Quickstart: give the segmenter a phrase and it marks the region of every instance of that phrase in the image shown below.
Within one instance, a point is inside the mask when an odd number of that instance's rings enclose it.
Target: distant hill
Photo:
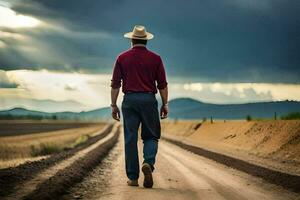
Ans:
[[[74,120],[81,120],[88,121],[105,120],[110,119],[111,114],[110,113],[110,108],[106,107],[108,108],[103,108],[85,112],[57,112],[53,113],[34,111],[29,110],[22,108],[15,108],[10,110],[0,111],[0,119],[43,119]]]
[[[210,118],[211,116],[215,119],[245,119],[248,114],[253,118],[273,118],[275,111],[278,117],[293,112],[300,112],[300,102],[292,101],[265,102],[241,104],[222,104],[224,105],[204,103],[190,98],[180,98],[169,101],[170,112],[169,117],[172,119],[195,119]],[[28,110],[23,108],[15,108],[10,110],[0,111],[0,119],[55,119],[78,120],[84,120],[88,121],[95,120],[104,120],[111,119],[111,111],[109,107],[83,112],[59,112],[51,113]]]
[[[76,101],[71,100],[59,101],[52,100],[48,99],[37,99],[25,98],[21,98],[7,97],[5,96],[0,99],[1,108],[6,109],[15,108],[13,107],[18,108],[20,107],[25,108],[29,110],[42,110],[46,112],[59,112],[69,110],[73,110],[78,112],[82,110],[86,110],[87,108],[86,106]]]
[[[210,118],[211,116],[216,119],[245,119],[248,114],[254,118],[273,118],[275,111],[278,117],[279,117],[288,113],[300,111],[300,102],[292,101],[263,102],[252,103],[240,104],[213,104],[205,103],[189,98],[180,98],[169,101],[170,112],[170,118],[187,119],[195,119]]]

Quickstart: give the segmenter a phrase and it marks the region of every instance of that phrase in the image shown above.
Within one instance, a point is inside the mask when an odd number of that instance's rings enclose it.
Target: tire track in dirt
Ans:
[[[69,194],[63,196],[62,200],[79,199],[130,200],[154,200],[177,200],[181,199],[198,200],[225,200],[223,199],[232,200],[257,199],[266,200],[294,200],[298,199],[298,195],[275,185],[270,184],[263,180],[223,165],[185,150],[175,145],[165,141],[160,141],[159,146],[156,168],[153,174],[154,178],[154,187],[151,189],[146,189],[142,187],[143,175],[141,174],[139,181],[139,187],[129,187],[126,183],[124,153],[123,149],[124,141],[122,136],[113,151],[112,155],[95,169],[90,175],[85,178],[83,182],[79,183],[74,187],[69,190]],[[139,140],[139,151],[142,152],[142,144]],[[140,153],[140,162],[142,162],[142,153]]]
[[[108,154],[94,170],[86,176],[85,176],[83,180],[67,190],[66,194],[59,198],[62,200],[77,199],[99,199],[106,193],[108,188],[110,188],[111,181],[113,176],[114,176],[113,169],[115,169],[119,163],[118,159],[119,160],[123,154],[123,147],[121,143],[121,139],[122,135],[120,135],[118,141],[114,147],[110,151]]]
[[[48,158],[37,161],[32,162],[28,162],[19,166],[11,168],[4,169],[0,169],[0,197],[3,197],[13,193],[16,189],[17,186],[35,177],[39,173],[48,168],[53,166],[58,163],[74,155],[79,151],[94,143],[108,135],[112,129],[113,125],[109,124],[106,126],[92,137],[88,139],[85,143],[80,144],[78,147],[52,155]]]
[[[116,124],[108,135],[102,139],[79,151],[68,159],[64,160],[49,168],[36,175],[33,179],[25,182],[17,187],[14,193],[6,197],[5,199],[54,199],[62,193],[66,188],[71,186],[73,182],[80,181],[83,176],[90,170],[105,156],[107,152],[115,143],[118,135],[120,125]]]
[[[253,164],[243,160],[225,155],[221,153],[210,151],[196,146],[190,145],[180,141],[165,137],[165,140],[192,152],[205,157],[213,160],[217,162],[244,172],[263,179],[269,182],[283,187],[294,192],[300,193],[300,176],[290,174],[278,171],[261,166]]]

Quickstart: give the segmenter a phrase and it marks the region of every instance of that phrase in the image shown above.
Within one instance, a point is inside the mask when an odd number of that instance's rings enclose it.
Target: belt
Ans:
[[[142,91],[144,92],[132,91],[128,91],[123,93],[128,94],[138,93],[151,94],[156,94],[153,92],[148,92]]]

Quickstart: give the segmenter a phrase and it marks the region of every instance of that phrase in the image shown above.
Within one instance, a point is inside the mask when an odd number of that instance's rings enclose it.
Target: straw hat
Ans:
[[[132,32],[125,33],[124,36],[126,38],[135,39],[144,40],[148,40],[153,39],[154,35],[148,32],[147,32],[145,27],[140,25],[136,25],[133,30]]]

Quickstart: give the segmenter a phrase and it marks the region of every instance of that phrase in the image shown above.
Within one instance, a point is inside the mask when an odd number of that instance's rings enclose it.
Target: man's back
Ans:
[[[140,170],[137,144],[139,128],[141,124],[141,137],[143,141],[143,156],[144,160],[141,169],[144,175],[144,181],[143,186],[150,189],[153,185],[153,180],[152,173],[154,169],[155,162],[161,131],[159,115],[163,120],[168,114],[168,91],[165,70],[160,56],[150,51],[146,47],[147,41],[154,37],[151,33],[147,32],[144,26],[137,25],[132,32],[126,33],[123,37],[130,38],[133,47],[127,51],[119,55],[115,63],[111,86],[111,97],[112,117],[116,120],[120,121],[120,111],[116,103],[122,82],[122,89],[124,93],[122,104],[123,121],[125,145],[125,154],[126,174],[128,178],[127,184],[130,186],[138,186],[138,181]],[[158,103],[155,94],[158,88],[162,99],[162,105],[160,111],[160,115],[158,112]]]
[[[161,60],[160,56],[148,50],[145,46],[137,45],[119,55],[116,61],[114,69],[112,83],[112,87],[118,88],[123,80],[123,93],[134,92],[148,92],[157,93],[157,89],[165,88],[167,84],[165,72],[162,60]]]

